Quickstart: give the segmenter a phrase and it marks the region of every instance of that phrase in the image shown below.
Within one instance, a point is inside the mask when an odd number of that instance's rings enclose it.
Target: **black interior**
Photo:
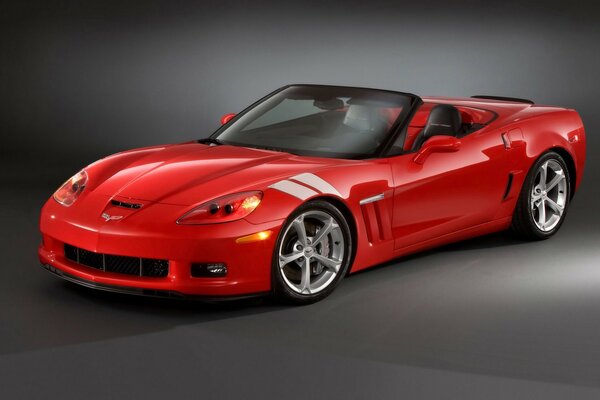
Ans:
[[[413,151],[418,150],[427,139],[433,136],[440,135],[455,136],[459,136],[462,130],[462,119],[459,110],[454,106],[446,104],[437,104],[430,112],[425,128],[417,135],[412,148]]]

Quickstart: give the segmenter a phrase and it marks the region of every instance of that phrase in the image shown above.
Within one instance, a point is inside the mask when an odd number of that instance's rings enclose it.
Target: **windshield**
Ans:
[[[284,151],[301,155],[340,158],[367,158],[373,156],[388,136],[392,128],[396,128],[398,122],[404,121],[409,112],[413,97],[407,94],[367,89],[340,87],[301,85],[285,88],[268,97],[247,110],[217,131],[211,138],[219,143]]]

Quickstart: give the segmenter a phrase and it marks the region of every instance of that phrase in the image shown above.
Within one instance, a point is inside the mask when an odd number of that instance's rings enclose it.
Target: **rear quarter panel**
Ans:
[[[514,159],[515,167],[525,172],[521,176],[523,181],[534,162],[544,153],[552,149],[556,150],[564,156],[570,164],[572,183],[575,190],[579,187],[582,179],[586,155],[586,138],[582,120],[575,110],[540,106],[533,106],[515,115],[513,121],[506,126],[505,130],[509,131],[514,128],[519,128],[523,133],[524,145],[517,149],[516,157]]]

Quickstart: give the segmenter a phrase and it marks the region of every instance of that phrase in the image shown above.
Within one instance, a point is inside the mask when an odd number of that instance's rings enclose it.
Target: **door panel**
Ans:
[[[502,201],[509,171],[507,156],[499,131],[480,134],[474,133],[461,139],[461,148],[453,153],[432,153],[421,166],[412,161],[414,154],[407,154],[390,158],[394,180],[394,206],[392,220],[392,225],[396,250],[405,247],[492,220]]]

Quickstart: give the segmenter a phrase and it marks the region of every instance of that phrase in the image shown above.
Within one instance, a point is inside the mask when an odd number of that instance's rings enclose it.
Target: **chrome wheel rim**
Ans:
[[[536,172],[535,183],[531,191],[530,200],[531,211],[535,225],[543,232],[548,232],[555,228],[561,220],[564,213],[567,199],[567,182],[564,169],[557,161],[552,159],[543,163]]]
[[[283,280],[290,289],[297,293],[307,295],[318,293],[327,288],[334,280],[340,271],[344,258],[345,247],[344,234],[337,220],[326,212],[314,210],[303,213],[297,217],[289,224],[284,233],[278,251],[278,261],[279,271]]]

